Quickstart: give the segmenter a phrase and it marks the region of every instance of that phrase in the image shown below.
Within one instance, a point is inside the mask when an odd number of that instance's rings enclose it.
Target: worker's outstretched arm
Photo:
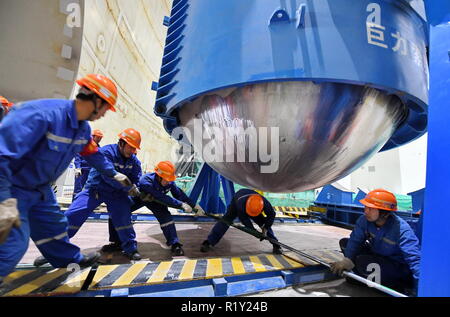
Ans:
[[[361,249],[366,239],[365,232],[364,230],[366,221],[364,215],[362,215],[357,221],[348,241],[347,245],[344,251],[344,256],[350,259],[354,262],[356,256]]]
[[[172,196],[176,199],[189,205],[193,208],[195,207],[195,203],[185,194],[183,190],[182,190],[174,183],[172,183],[170,188]]]
[[[175,183],[171,183],[171,190],[172,196],[178,200],[179,200],[185,204],[181,207],[187,212],[191,212],[195,211],[196,215],[198,216],[202,216],[206,214],[206,213],[203,209],[199,204],[195,204]]]
[[[81,165],[82,159],[80,154],[77,154],[75,157],[74,164],[76,169],[77,167],[77,169],[81,168]]]
[[[159,201],[170,206],[175,206],[179,208],[181,208],[183,202],[177,199],[173,198],[166,194],[162,193],[156,189],[151,179],[147,177],[142,177],[139,183],[139,189],[143,192],[149,194]]]
[[[264,209],[263,209],[266,216],[265,219],[264,229],[268,230],[273,224],[275,219],[276,213],[273,207],[267,199],[263,198],[264,200]]]
[[[48,123],[42,113],[31,106],[20,108],[10,113],[0,124],[0,202],[12,197],[10,191],[12,174],[10,166],[11,160],[23,158],[22,157],[27,153],[45,136],[48,129]]]
[[[112,179],[117,173],[111,160],[106,157],[104,153],[100,150],[92,139],[85,148],[80,154],[88,163],[104,176],[105,180],[108,179],[108,181],[112,182],[116,185],[120,185]],[[117,187],[122,189],[122,186]]]
[[[129,177],[132,183],[134,184],[138,184],[140,179],[142,176],[142,170],[141,163],[135,156],[135,163],[134,163],[131,175]]]
[[[98,148],[98,147],[92,139],[89,144],[81,154],[85,160],[99,172],[100,172],[102,177],[105,182],[114,188],[128,192],[132,187],[133,184],[127,176],[116,171],[113,164],[114,161],[111,153]]]

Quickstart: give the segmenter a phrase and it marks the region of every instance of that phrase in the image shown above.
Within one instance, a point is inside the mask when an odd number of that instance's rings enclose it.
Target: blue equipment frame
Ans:
[[[232,182],[216,172],[204,162],[194,181],[194,185],[189,196],[193,201],[197,202],[201,194],[202,194],[199,205],[204,209],[218,214],[224,214],[235,193],[233,181]],[[219,196],[221,187],[222,186],[224,194],[225,202]]]
[[[427,11],[428,22],[430,23],[430,103],[427,166],[427,173],[424,210],[423,214],[421,270],[418,296],[450,296],[450,236],[449,232],[450,216],[445,199],[450,196],[450,187],[448,183],[450,178],[450,166],[449,162],[450,148],[448,125],[450,119],[450,1],[428,0],[425,3]]]

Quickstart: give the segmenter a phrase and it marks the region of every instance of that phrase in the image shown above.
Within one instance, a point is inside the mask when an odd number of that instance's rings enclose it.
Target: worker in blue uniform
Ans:
[[[227,231],[229,227],[225,222],[232,223],[236,217],[237,217],[244,226],[251,229],[255,229],[252,223],[252,219],[262,230],[262,234],[272,239],[277,240],[273,232],[272,227],[276,213],[268,200],[253,190],[247,189],[241,189],[236,193],[228,207],[226,212],[222,219],[224,222],[221,221],[217,222],[212,229],[207,238],[202,244],[201,248],[201,252],[208,252],[211,248],[211,247],[216,245]],[[278,244],[273,244],[273,254],[280,254],[283,252]]]
[[[81,152],[87,161],[107,178],[113,178],[121,184],[127,186],[131,184],[126,176],[117,172],[112,164],[108,162],[91,140],[91,130],[87,121],[94,121],[104,116],[107,110],[113,110],[117,97],[117,91],[113,82],[102,75],[89,75],[77,81],[81,87],[75,100],[38,100],[17,104],[0,125],[0,280],[12,272],[28,248],[29,237],[33,240],[40,251],[54,267],[64,267],[72,263],[77,263],[81,266],[89,266],[96,262],[99,257],[98,253],[83,255],[78,247],[69,242],[67,219],[60,210],[50,184],[56,180],[67,168],[76,154]]]
[[[140,197],[133,198],[133,205],[131,208],[132,212],[145,206],[152,211],[160,224],[161,228],[166,239],[166,244],[171,247],[172,256],[180,256],[184,255],[184,251],[177,235],[176,227],[172,216],[167,206],[183,209],[186,212],[191,213],[195,209],[198,215],[204,214],[203,209],[192,201],[175,183],[176,178],[175,171],[175,166],[169,161],[158,162],[154,173],[150,173],[146,174],[140,178],[138,186],[141,194]],[[110,225],[110,238],[111,244],[104,246],[101,251],[110,252],[120,250],[120,246],[116,231]],[[170,192],[173,197],[166,195]]]
[[[131,222],[131,207],[129,196],[139,196],[139,191],[136,186],[142,174],[141,164],[136,155],[137,149],[140,149],[141,139],[140,133],[134,129],[126,129],[119,134],[119,143],[105,146],[99,149],[114,166],[117,170],[125,175],[130,179],[134,186],[130,188],[124,188],[102,175],[95,169],[91,170],[83,191],[76,196],[73,202],[65,214],[69,222],[69,237],[73,237],[92,212],[102,203],[106,203],[110,218],[118,235],[121,246],[126,256],[133,260],[140,260],[141,256],[137,249],[136,235]]]
[[[395,195],[383,189],[377,189],[368,193],[360,202],[365,206],[364,213],[357,221],[349,238],[344,238],[339,242],[344,255],[344,259],[331,265],[332,272],[340,275],[345,271],[351,271],[366,278],[374,272],[373,264],[379,264],[379,281],[384,285],[400,291],[414,291],[417,287],[419,277],[420,259],[420,250],[419,241],[412,229],[405,221],[393,213],[397,208],[397,203]]]
[[[88,178],[89,172],[91,169],[91,167],[85,159],[79,154],[77,154],[74,161],[75,169],[75,174],[74,187],[73,198],[80,192],[81,192]],[[97,129],[93,131],[92,136],[93,141],[96,143],[97,147],[100,147],[100,143],[103,137],[103,132]]]

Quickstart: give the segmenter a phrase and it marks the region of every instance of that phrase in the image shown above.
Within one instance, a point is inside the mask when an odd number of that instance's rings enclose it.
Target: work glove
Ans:
[[[198,216],[202,216],[206,215],[206,213],[203,209],[198,203],[194,208],[196,211],[196,215]]]
[[[140,201],[147,202],[152,202],[154,199],[154,197],[150,194],[142,192],[141,193],[139,197],[142,200]]]
[[[129,189],[128,195],[132,197],[139,197],[141,193],[140,192],[137,186],[135,185],[134,184],[130,190]]]
[[[17,229],[21,225],[19,213],[17,207],[17,200],[13,198],[10,198],[0,203],[0,245],[4,243],[7,239],[10,232],[14,225]]]
[[[117,172],[117,174],[112,178],[115,180],[121,184],[121,185],[125,187],[129,187],[133,185],[132,183],[126,175],[122,174]]]
[[[185,203],[182,203],[181,208],[187,213],[192,213],[193,211],[192,207]]]
[[[343,260],[336,262],[331,264],[330,267],[331,272],[335,274],[340,276],[342,275],[344,271],[351,271],[355,266],[351,259],[345,257]]]
[[[82,174],[81,168],[76,168],[75,171],[75,177],[77,178],[81,176]]]

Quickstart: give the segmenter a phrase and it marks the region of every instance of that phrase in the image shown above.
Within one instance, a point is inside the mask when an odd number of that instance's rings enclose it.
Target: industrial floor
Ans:
[[[202,242],[207,236],[214,223],[176,223],[177,231],[185,252],[185,256],[179,257],[171,257],[170,249],[165,243],[165,239],[157,222],[140,223],[134,225],[137,236],[138,248],[144,260],[150,263],[167,261],[180,262],[210,260],[215,258],[228,259],[235,257],[248,259],[267,260],[265,256],[271,254],[272,248],[271,244],[266,241],[261,242],[255,238],[234,228],[230,228],[221,241],[209,252],[205,254],[199,251]],[[313,255],[328,250],[335,252],[339,249],[338,240],[349,235],[351,231],[341,228],[319,224],[285,224],[275,223],[273,229],[280,242]],[[383,295],[376,291],[363,286],[349,284],[343,279],[318,283],[299,285],[278,290],[257,293],[245,296],[284,297],[299,297],[314,296],[321,297],[358,296],[371,297]],[[108,243],[108,227],[106,221],[91,221],[85,223],[78,233],[71,241],[81,248],[83,252],[98,251],[103,245]],[[106,265],[105,268],[114,268],[113,265],[131,263],[119,252],[111,254],[102,254],[101,263]],[[40,254],[33,242],[31,240],[30,245],[20,264],[30,264]],[[105,269],[103,276],[108,277],[112,269]],[[286,258],[294,268],[293,262]],[[279,263],[286,262],[278,258]]]
[[[201,243],[205,240],[214,223],[177,223],[176,228],[185,253],[185,257],[177,257],[177,259],[229,256],[239,256],[266,253],[272,253],[272,245],[266,241],[261,242],[255,238],[234,228],[230,228],[220,242],[207,254],[200,252]],[[339,249],[339,238],[348,237],[351,231],[333,226],[310,224],[279,224],[275,223],[273,227],[274,232],[279,241],[292,247],[301,250]],[[165,243],[165,239],[157,222],[134,224],[138,243],[138,249],[144,260],[157,261],[166,261],[172,259],[170,249]],[[86,222],[77,234],[70,241],[79,246],[83,252],[98,251],[103,245],[108,243],[108,225],[104,222]],[[41,254],[30,239],[30,247],[20,263],[30,263]],[[115,264],[130,263],[127,259],[119,253],[114,253],[112,258],[106,256],[101,260],[110,262],[104,264]]]

